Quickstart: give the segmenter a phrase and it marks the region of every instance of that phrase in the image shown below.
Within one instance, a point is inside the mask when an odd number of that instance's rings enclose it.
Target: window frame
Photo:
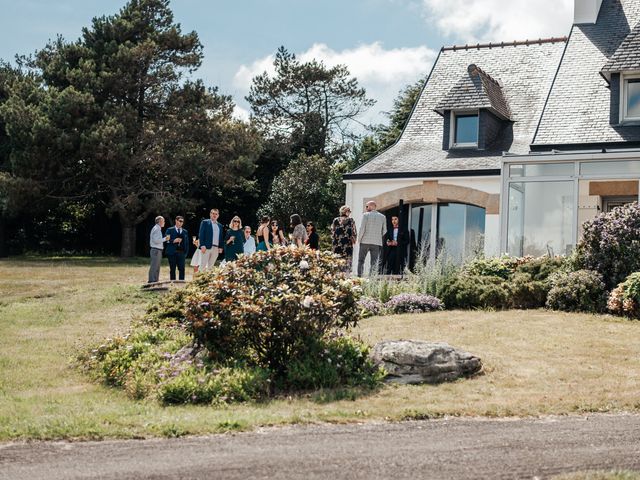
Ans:
[[[630,80],[634,80],[640,83],[640,73],[636,73],[628,74],[621,73],[620,78],[621,85],[620,92],[620,124],[631,123],[640,123],[640,116],[633,117],[628,115],[627,107],[628,105],[628,85]]]
[[[480,114],[479,110],[471,110],[467,111],[451,111],[450,123],[451,123],[449,143],[450,148],[455,149],[476,148],[477,150],[480,134]],[[476,142],[472,143],[473,142],[457,143],[455,142],[457,130],[456,118],[459,117],[466,117],[475,116],[477,119],[477,123]]]

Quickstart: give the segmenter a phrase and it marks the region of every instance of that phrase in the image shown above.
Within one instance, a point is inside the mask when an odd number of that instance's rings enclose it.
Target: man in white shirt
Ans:
[[[377,211],[377,206],[374,200],[366,203],[366,213],[364,214],[358,234],[359,251],[357,272],[358,276],[362,276],[366,257],[369,253],[371,262],[370,273],[377,273],[380,267],[379,263],[383,242],[383,237],[387,231],[387,224],[386,217]]]
[[[223,253],[223,236],[224,234],[222,225],[217,221],[219,217],[219,210],[215,208],[210,210],[210,219],[202,220],[199,231],[199,241],[200,249],[202,253],[199,271],[203,272],[213,267],[219,255]]]
[[[164,244],[167,238],[162,235],[162,228],[164,227],[165,221],[162,216],[157,216],[155,219],[155,224],[150,233],[150,254],[151,262],[148,277],[148,283],[154,283],[159,281],[160,269]]]
[[[244,226],[244,235],[245,239],[243,248],[244,252],[244,255],[250,255],[256,252],[256,245],[254,237],[252,235],[252,230],[250,226]]]

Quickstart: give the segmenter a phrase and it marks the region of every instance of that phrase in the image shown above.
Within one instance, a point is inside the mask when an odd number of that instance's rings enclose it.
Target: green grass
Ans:
[[[20,258],[0,261],[0,442],[15,439],[79,439],[165,437],[243,430],[262,425],[323,422],[350,422],[436,418],[446,415],[483,416],[499,417],[594,412],[640,411],[640,401],[637,396],[640,385],[640,323],[611,317],[536,311],[478,312],[444,312],[365,319],[354,333],[371,344],[382,339],[412,338],[445,341],[473,352],[484,360],[485,374],[472,379],[435,386],[387,386],[372,394],[343,390],[318,392],[261,403],[210,407],[202,406],[180,406],[164,407],[153,401],[132,401],[122,391],[93,383],[72,364],[78,350],[128,328],[132,318],[142,313],[154,294],[140,292],[140,286],[146,279],[148,267],[144,259],[125,262],[106,258]],[[164,264],[163,279],[168,274]]]

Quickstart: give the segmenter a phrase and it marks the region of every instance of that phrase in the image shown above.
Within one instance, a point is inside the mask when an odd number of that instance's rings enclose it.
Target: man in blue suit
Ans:
[[[199,271],[205,271],[214,265],[219,255],[223,253],[223,227],[217,220],[219,216],[219,210],[214,208],[210,212],[210,219],[201,221],[199,232],[199,243],[202,254]]]
[[[185,258],[188,253],[189,247],[189,238],[187,230],[183,228],[184,220],[182,216],[175,217],[175,226],[167,229],[165,233],[168,238],[168,244],[166,248],[166,255],[169,261],[170,269],[170,279],[175,281],[176,277],[175,271],[177,266],[179,274],[179,280],[185,280]]]

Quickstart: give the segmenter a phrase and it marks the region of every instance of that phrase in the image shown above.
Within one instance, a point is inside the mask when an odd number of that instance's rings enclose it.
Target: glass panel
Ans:
[[[412,206],[411,213],[411,238],[415,240],[416,256],[421,254],[428,258],[429,258],[430,248],[432,209],[432,205],[428,204],[429,205]]]
[[[584,175],[597,174],[605,174],[609,175],[620,174],[640,174],[640,161],[633,160],[631,161],[611,161],[589,162],[582,162],[580,165],[580,174]]]
[[[570,176],[574,174],[574,163],[540,163],[538,164],[526,164],[510,165],[509,170],[509,175],[512,177],[520,177],[527,176],[525,177],[544,176]]]
[[[640,79],[631,79],[627,81],[627,117],[640,118]]]
[[[475,255],[482,251],[485,222],[485,209],[476,206],[461,204],[450,203],[438,205],[437,240],[437,254],[445,256],[453,262],[460,263],[466,259]]]
[[[478,115],[456,115],[455,118],[456,122],[455,129],[455,135],[454,144],[463,144],[468,143],[473,144],[477,144],[478,138]]]
[[[508,253],[515,256],[529,255],[538,256],[546,254],[556,255],[569,253],[572,245],[573,213],[574,209],[573,194],[574,185],[572,181],[562,181],[558,182],[513,182],[509,184],[508,227],[507,245]]]

